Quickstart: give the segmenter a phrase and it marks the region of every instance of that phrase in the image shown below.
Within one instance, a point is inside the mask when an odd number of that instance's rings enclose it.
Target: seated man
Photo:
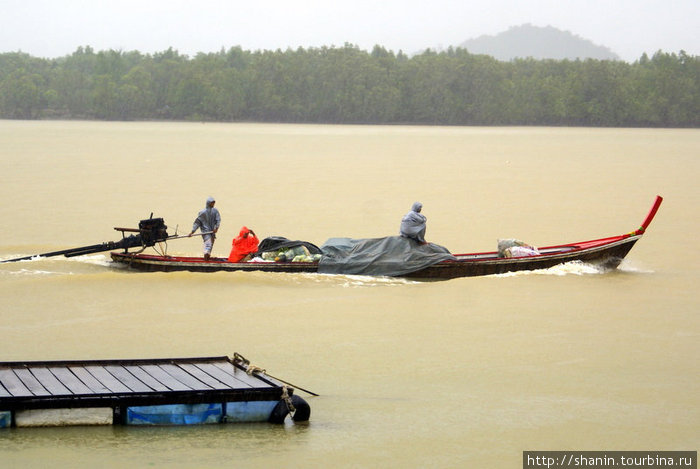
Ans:
[[[422,244],[426,244],[425,235],[427,218],[420,213],[422,209],[422,203],[418,202],[415,202],[412,207],[411,211],[402,218],[400,228],[400,235],[407,238],[413,239]]]
[[[257,251],[259,241],[254,232],[246,227],[245,226],[240,229],[239,236],[233,239],[232,244],[232,249],[228,258],[228,262],[238,262],[245,261],[249,255]]]

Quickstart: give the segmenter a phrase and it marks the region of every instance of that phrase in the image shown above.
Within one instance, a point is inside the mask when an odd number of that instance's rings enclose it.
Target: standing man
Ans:
[[[213,197],[209,197],[206,202],[206,208],[200,211],[194,222],[192,230],[188,236],[192,236],[198,228],[201,230],[203,239],[203,246],[204,260],[206,261],[210,259],[213,245],[216,237],[215,234],[218,230],[221,222],[220,212],[214,207],[215,203],[215,199]]]

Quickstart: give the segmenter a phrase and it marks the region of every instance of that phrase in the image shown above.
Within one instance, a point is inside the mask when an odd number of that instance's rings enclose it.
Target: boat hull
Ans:
[[[598,266],[605,269],[615,269],[629,252],[641,235],[631,234],[609,238],[541,248],[542,255],[514,258],[506,258],[498,257],[496,252],[456,255],[457,260],[444,261],[401,276],[416,279],[448,279],[499,274],[510,272],[544,269],[572,261],[578,261]],[[113,252],[111,256],[114,262],[142,271],[159,272],[185,271],[198,272],[215,272],[228,271],[251,272],[255,271],[285,273],[318,273],[318,265],[313,263],[273,262],[255,262],[233,263],[217,258],[206,261],[200,258],[159,256]]]
[[[469,259],[468,254],[466,259],[458,257],[458,261],[445,261],[406,275],[407,278],[426,279],[445,279],[502,274],[511,272],[540,270],[575,261],[593,265],[605,270],[611,270],[616,269],[640,237],[636,236],[617,241],[613,243],[586,249],[574,249],[570,251],[549,255],[514,258]]]
[[[112,261],[136,270],[151,272],[171,272],[180,271],[203,272],[238,271],[252,272],[256,271],[286,273],[318,273],[318,265],[314,263],[294,262],[245,262],[233,263],[221,258],[212,258],[206,262],[203,258],[158,256],[127,253],[111,252]]]

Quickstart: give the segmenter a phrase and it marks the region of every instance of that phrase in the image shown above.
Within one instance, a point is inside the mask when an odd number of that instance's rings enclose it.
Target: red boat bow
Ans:
[[[630,235],[639,235],[644,233],[651,222],[655,216],[663,200],[663,198],[659,195],[657,195],[656,199],[650,211],[638,230],[637,230]]]

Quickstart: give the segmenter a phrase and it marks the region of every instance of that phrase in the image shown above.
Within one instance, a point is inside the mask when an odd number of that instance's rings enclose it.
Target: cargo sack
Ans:
[[[277,236],[264,238],[258,245],[258,250],[252,257],[259,257],[266,261],[285,262],[318,262],[321,258],[321,249],[309,242],[297,240],[293,241],[283,237]]]
[[[517,239],[498,239],[498,257],[506,258],[517,257],[523,257],[539,255],[540,253],[537,248]]]

